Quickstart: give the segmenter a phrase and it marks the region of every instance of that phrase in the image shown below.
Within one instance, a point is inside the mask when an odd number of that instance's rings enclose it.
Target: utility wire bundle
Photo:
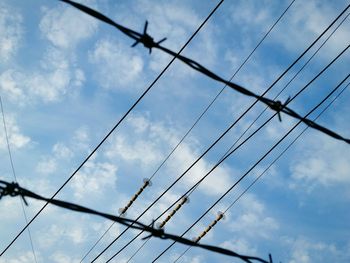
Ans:
[[[214,169],[227,158],[236,150],[248,140],[276,115],[281,119],[280,113],[282,112],[299,120],[298,124],[294,128],[302,122],[308,126],[318,130],[336,139],[350,143],[350,140],[322,126],[307,118],[310,113],[303,117],[291,109],[286,105],[295,98],[301,91],[291,99],[289,99],[284,103],[263,97],[289,70],[323,35],[348,9],[350,4],[344,10],[331,24],[309,47],[262,95],[258,95],[232,82],[232,77],[228,82],[195,61],[194,61],[179,54],[197,32],[200,28],[196,32],[192,37],[180,51],[176,53],[160,45],[166,38],[156,42],[153,39],[147,32],[148,22],[145,23],[144,30],[142,34],[127,28],[116,23],[102,14],[88,7],[69,0],[58,0],[69,4],[94,17],[115,27],[128,36],[135,40],[133,47],[140,43],[144,45],[151,54],[152,48],[159,49],[174,57],[165,69],[160,75],[141,96],[123,117],[65,183],[51,198],[45,198],[38,195],[16,185],[0,181],[0,182],[6,186],[0,187],[0,197],[7,195],[15,196],[20,195],[25,203],[25,196],[41,200],[46,202],[45,206],[36,215],[1,254],[2,255],[13,243],[46,206],[49,203],[80,212],[89,213],[102,216],[109,219],[127,226],[126,230],[121,233],[114,241],[93,260],[94,261],[116,241],[124,232],[130,228],[137,229],[151,233],[151,236],[159,237],[163,239],[173,239],[174,243],[178,242],[192,246],[202,247],[216,252],[238,257],[246,262],[251,262],[251,260],[256,260],[260,262],[272,262],[272,257],[267,261],[255,257],[243,256],[231,251],[227,251],[220,248],[210,246],[202,245],[197,242],[182,238],[185,232],[181,237],[164,233],[164,229],[158,229],[153,227],[153,223],[149,225],[144,225],[138,221],[145,212],[142,213],[137,219],[133,220],[106,214],[70,203],[53,199],[107,138],[124,119],[142,98],[176,58],[180,60],[192,68],[219,82],[220,82],[245,95],[256,98],[256,100],[243,114],[239,119],[234,122],[204,154],[200,156],[194,164],[183,174],[159,197],[146,210],[146,211],[153,205],[190,169],[259,101],[265,104],[269,108],[275,111],[275,114],[257,130],[232,151],[233,145],[225,154],[209,173],[202,178],[205,178]],[[191,188],[189,192],[181,197],[164,212],[161,216],[171,209],[182,198],[183,202],[177,209],[173,210],[173,216],[188,198],[188,193],[192,193],[203,179],[197,183]],[[126,211],[149,184],[148,179],[125,207],[121,209],[121,214],[125,214]],[[320,75],[337,59],[348,49],[350,45],[348,45],[334,60],[311,81],[312,82]],[[220,2],[204,22],[211,16],[223,1]],[[172,244],[156,258],[155,261],[172,246]],[[284,137],[269,151],[271,151],[286,137]],[[108,260],[109,263],[121,250]],[[350,76],[348,75],[336,89]],[[164,222],[163,227],[170,218]],[[303,88],[304,90],[309,84]],[[267,156],[267,153],[263,158]]]
[[[9,196],[13,197],[20,196],[25,204],[28,205],[28,203],[25,198],[28,197],[38,200],[44,201],[59,207],[82,213],[85,213],[100,216],[118,223],[138,230],[142,230],[150,233],[150,236],[145,237],[146,239],[152,236],[157,237],[163,239],[170,239],[183,244],[198,247],[214,252],[237,258],[238,258],[245,262],[250,263],[254,261],[265,263],[272,263],[272,258],[269,254],[269,261],[262,259],[258,257],[243,255],[239,254],[235,252],[224,248],[208,245],[199,244],[187,239],[180,237],[176,235],[166,233],[161,229],[154,228],[139,222],[135,222],[135,220],[124,218],[101,212],[82,206],[72,203],[56,199],[48,198],[43,197],[37,194],[19,186],[17,183],[9,183],[0,179],[0,201],[4,196]]]

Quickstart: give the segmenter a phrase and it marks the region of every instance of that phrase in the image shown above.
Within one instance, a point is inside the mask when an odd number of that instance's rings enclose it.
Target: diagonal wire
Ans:
[[[155,79],[141,95],[128,110],[123,116],[113,127],[100,142],[84,160],[65,182],[61,185],[59,189],[53,194],[51,198],[54,198],[66,185],[76,174],[84,165],[94,154],[107,139],[117,128],[120,124],[129,114],[143,98],[151,89],[171,65],[175,60],[178,55],[184,50],[206,23],[212,15],[213,15],[223,2],[225,0],[221,0],[215,7],[201,24],[196,30],[182,47],[179,51],[176,56],[173,57],[167,65],[160,73]],[[28,227],[39,215],[46,207],[49,203],[45,203],[44,205],[34,216],[26,225],[13,239],[5,248],[1,253],[0,257],[7,251],[18,238]],[[124,30],[122,26],[120,30]]]
[[[220,96],[227,86],[228,85],[224,85],[223,87],[217,94],[196,120],[190,128],[166,157],[157,168],[150,178],[148,180],[152,180],[158,172],[172,155],[193,129],[211,107],[217,99]],[[269,29],[241,64],[231,77],[230,80],[231,81],[243,67],[248,61],[254,53],[259,47],[266,38],[277,24],[282,18],[295,1],[296,0],[294,0],[290,2],[290,3],[283,12]],[[110,230],[114,224],[113,222],[101,236],[88,251],[81,260],[80,262],[82,262],[96,246]],[[149,240],[145,241],[146,242]]]
[[[223,212],[223,214],[226,214],[228,210],[232,208],[234,204],[238,202],[240,198],[249,191],[251,187],[253,187],[256,182],[273,166],[290,148],[305,132],[309,127],[307,125],[297,136],[297,137],[293,139],[283,151],[270,163],[268,167],[265,168],[263,172],[261,172],[259,176],[254,179],[249,185]],[[314,119],[315,122],[319,117],[323,116],[324,111],[325,113],[331,105],[340,97],[345,90],[349,87],[350,83],[348,83],[326,106]],[[175,259],[174,263],[178,261],[182,257],[192,248],[188,247],[183,253],[181,253],[177,259]]]
[[[350,14],[349,12],[322,43],[312,55],[304,64],[298,71],[287,83],[283,88],[274,98],[274,100],[278,98],[278,97],[291,83],[300,73],[309,63],[334,34],[349,16]],[[244,131],[235,141],[231,146],[223,155],[219,161],[227,155],[241,139],[250,129],[257,121],[263,114],[268,108],[267,106],[254,120]],[[128,260],[127,262],[131,262],[130,261],[151,239],[148,239],[140,246]],[[199,184],[198,183],[189,193],[186,197],[189,198],[194,191],[198,188]]]
[[[319,125],[310,120],[304,118],[293,110],[282,105],[280,101],[275,101],[260,95],[258,95],[244,87],[224,79],[215,73],[206,68],[199,63],[182,55],[180,55],[169,49],[160,45],[165,39],[158,42],[154,42],[152,37],[148,35],[146,31],[148,23],[146,21],[144,32],[143,34],[138,33],[139,38],[136,41],[132,46],[134,46],[138,43],[142,43],[147,48],[151,51],[152,48],[156,48],[180,60],[193,69],[201,73],[214,80],[225,84],[234,90],[246,96],[254,98],[268,106],[271,109],[279,113],[278,115],[280,119],[280,111],[296,119],[300,120],[309,126],[335,139],[343,141],[350,144],[350,139],[344,137],[325,127]],[[115,27],[134,39],[137,38],[136,32],[120,25],[98,12],[84,5],[68,0],[58,0],[73,6],[81,11],[86,13],[94,17]]]
[[[5,136],[10,163],[13,176],[15,182],[17,183],[17,178],[14,166],[10,144],[9,139],[7,128],[6,120],[4,110],[2,99],[2,97],[0,94],[0,106],[2,114],[3,125],[5,134]],[[35,263],[37,263],[37,259],[34,247],[31,233],[29,227],[27,230],[31,248],[33,256]],[[26,223],[28,223],[28,219],[25,208],[24,207],[23,200],[20,201],[24,218]]]
[[[217,200],[185,231],[183,233],[181,236],[182,237],[208,213],[211,209],[215,206],[233,189],[263,160],[286,138],[291,132],[303,122],[302,120],[299,120],[290,130],[261,157],[254,165],[249,168],[247,172],[243,175]],[[302,118],[306,118],[305,119],[311,114],[329,98],[333,93],[337,91],[342,84],[349,78],[350,74],[348,74],[336,87],[311,110]],[[155,262],[173,246],[176,242],[177,241],[172,241],[174,242],[170,245],[157,256],[152,262]],[[226,156],[225,155],[225,159],[229,157],[231,155],[232,151]],[[274,113],[273,118],[278,113]]]
[[[221,159],[216,163],[212,169],[195,184],[188,190],[179,198],[165,210],[162,214],[158,216],[155,220],[157,220],[161,217],[175,205],[180,200],[185,197],[190,193],[201,183],[223,162],[231,155],[251,138],[264,127],[267,123],[271,121],[277,113],[273,115],[268,119],[257,129],[251,134],[242,142]],[[334,59],[322,70],[307,84],[296,94],[287,102],[289,103],[295,99],[302,92],[318,78],[328,67],[334,63],[334,61],[344,52],[342,52]],[[143,233],[141,232],[137,235],[130,241],[120,250],[111,257],[107,262],[108,262],[118,254],[127,246],[139,236]],[[243,178],[239,179],[242,180]]]
[[[244,116],[259,100],[256,100],[228,129],[200,156],[188,169],[169,186],[158,198],[154,201],[138,216],[136,220],[140,219],[159,199],[167,192],[197,163],[216,143]],[[344,9],[332,22],[314,41],[287,69],[278,77],[275,81],[263,94],[263,95],[267,93],[289,70],[312,48],[315,44],[334,24],[344,13],[348,9],[350,5]],[[121,237],[129,228],[127,228],[119,234],[101,253],[103,253]],[[138,237],[142,233],[140,233],[122,248],[114,254],[112,258],[119,254],[122,250]],[[172,206],[184,197],[184,195],[175,202]],[[93,260],[95,260],[101,255],[99,255]],[[253,136],[251,135],[247,140]],[[239,147],[243,144],[241,144],[237,147]],[[329,64],[327,67],[331,66]],[[319,75],[322,73],[320,71]],[[165,213],[168,211],[166,209]],[[312,80],[313,81],[316,79]]]
[[[130,225],[134,220],[116,216],[109,214],[101,212],[76,204],[56,199],[48,198],[44,197],[19,186],[17,183],[9,183],[0,179],[0,201],[4,196],[9,196],[13,197],[20,196],[25,203],[28,204],[25,198],[28,197],[38,200],[48,202],[56,206],[67,209],[72,211],[94,215],[102,217],[119,223],[123,225]],[[149,232],[151,236],[155,236],[161,239],[165,240],[169,239],[174,240],[183,244],[190,245],[198,247],[214,252],[238,258],[248,263],[252,263],[252,260],[257,261],[264,263],[271,263],[271,259],[271,255],[269,255],[270,261],[267,261],[261,258],[253,256],[242,255],[230,250],[223,248],[215,246],[210,245],[198,244],[188,239],[177,236],[177,235],[166,233],[162,230],[157,229],[146,225],[140,222],[138,222],[132,226],[132,228]]]

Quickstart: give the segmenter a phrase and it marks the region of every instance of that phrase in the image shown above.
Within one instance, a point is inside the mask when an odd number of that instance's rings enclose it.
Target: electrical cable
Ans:
[[[13,177],[15,182],[18,183],[17,178],[13,160],[12,155],[7,128],[5,114],[2,100],[2,96],[0,94],[0,106],[2,114],[3,124],[5,135],[5,139],[6,141],[8,154],[12,172]],[[37,263],[37,259],[34,247],[31,233],[29,227],[27,230],[30,243],[31,249],[33,256],[34,262]],[[25,221],[26,225],[28,223],[28,219],[26,211],[24,207],[23,200],[20,200],[22,211]]]
[[[295,128],[299,126],[302,122],[300,119],[289,131],[262,156],[254,165],[249,168],[247,172],[226,191],[221,197],[217,200],[187,229],[181,236],[182,237],[207,214],[210,210],[220,202],[234,187],[246,177],[249,173],[277,147]],[[349,78],[350,74],[348,74],[336,87],[311,110],[304,116],[305,120],[311,114],[329,98],[333,93],[337,91],[342,84]],[[177,242],[175,241],[170,245],[157,256],[151,263],[155,262],[167,251]],[[275,112],[273,116],[274,116],[278,115]],[[226,159],[229,155],[225,157]]]
[[[263,95],[267,93],[289,70],[312,48],[318,41],[336,22],[348,9],[350,6],[349,4],[331,23],[309,46],[276,80],[271,85],[263,94]],[[214,142],[211,147],[208,148],[187,170],[184,174],[183,174],[171,185],[151,204],[138,216],[136,220],[138,220],[168,191],[172,186],[176,184],[176,182],[180,180],[185,173],[199,161],[199,159],[203,157],[206,153],[208,151],[227,133],[230,128],[230,126],[219,138],[219,139]],[[126,229],[119,234],[98,256],[93,260],[95,260],[103,253],[121,237],[128,229],[127,227]],[[231,126],[232,127],[255,105],[258,101],[257,99]],[[120,250],[115,254],[113,255],[115,256],[121,252],[130,242],[127,244]],[[176,201],[177,203],[181,198]],[[135,237],[131,242],[136,239]]]
[[[290,148],[305,132],[309,127],[307,125],[297,136],[297,137],[293,139],[283,151],[265,168],[263,172],[260,173],[249,185],[249,186],[244,189],[244,190],[222,213],[224,216],[227,212],[227,211],[231,209],[235,203],[237,203],[243,195],[247,193],[254,184],[273,166]],[[316,121],[340,96],[345,90],[349,87],[350,83],[348,83],[328,104],[314,119]],[[178,261],[182,257],[192,248],[188,247],[183,253],[181,253],[177,259],[175,259],[174,263]]]
[[[107,139],[136,106],[151,89],[154,85],[161,77],[170,66],[174,62],[176,58],[187,46],[202,28],[209,19],[215,12],[220,6],[224,0],[218,1],[218,3],[206,18],[191,36],[182,47],[177,54],[177,56],[174,56],[167,65],[160,73],[155,79],[141,95],[133,104],[118,122],[114,126],[100,142],[93,150],[84,160],[72,174],[60,187],[52,196],[53,199],[65,186],[76,174],[83,166],[94,154]],[[46,207],[49,203],[45,203],[45,204],[34,216],[22,229],[5,248],[1,253],[0,257],[7,251],[18,238],[28,227],[41,213]]]
[[[211,107],[217,99],[220,96],[227,86],[228,85],[224,85],[223,87],[216,95],[213,99],[196,120],[190,128],[166,157],[157,168],[148,180],[151,181],[155,176],[180,145],[184,140]],[[231,77],[229,81],[233,81],[232,80],[248,61],[250,58],[259,47],[266,38],[277,24],[282,18],[295,1],[296,0],[292,0],[287,7],[274,23],[264,35],[262,38],[253,49],[241,64]],[[102,235],[94,244],[83,257],[80,262],[82,262],[95,247],[110,230],[115,223],[113,222]],[[127,205],[121,212],[124,214],[130,206]]]
[[[309,63],[320,50],[328,41],[350,15],[350,13],[349,12],[330,34],[317,49],[298,71],[287,83],[283,88],[273,99],[275,101],[278,97],[291,83],[300,73]],[[227,155],[234,147],[239,141],[248,131],[256,122],[263,114],[268,108],[269,107],[265,107],[265,108],[244,131],[235,141],[231,146],[223,155],[219,161]],[[132,255],[128,260],[127,262],[130,262],[133,257],[151,240],[151,238],[144,241],[144,242]],[[186,197],[187,198],[189,198],[194,191],[196,190],[199,185],[196,185],[196,187],[192,189]],[[159,227],[161,228],[164,226],[160,225]]]

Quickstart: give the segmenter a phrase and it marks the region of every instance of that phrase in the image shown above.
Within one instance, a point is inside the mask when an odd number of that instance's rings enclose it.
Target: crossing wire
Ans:
[[[309,63],[320,50],[328,41],[340,27],[348,17],[349,17],[350,13],[348,13],[335,28],[330,34],[322,43],[312,55],[304,64],[298,71],[287,83],[283,88],[274,98],[274,100],[283,92],[300,73]],[[224,158],[234,147],[240,140],[258,120],[268,108],[267,106],[254,120],[235,141],[231,146],[223,155],[221,158]],[[137,255],[137,254],[151,239],[151,238],[144,241],[144,242],[132,255],[128,260],[127,262],[130,262],[133,257]],[[194,191],[196,190],[199,185],[196,185],[188,195],[186,195],[186,198],[189,198]]]
[[[124,120],[136,106],[145,96],[171,65],[180,54],[188,45],[206,23],[212,15],[213,15],[223,2],[224,0],[218,1],[218,3],[206,18],[195,31],[186,42],[179,51],[170,61],[166,66],[159,74],[155,79],[141,95],[133,104],[127,111],[123,116],[113,127],[100,142],[83,161],[78,167],[71,175],[50,198],[54,198],[67,184],[77,173],[84,165],[95,153],[100,147],[107,139],[117,128]],[[46,202],[44,205],[22,229],[5,248],[1,253],[0,257],[9,249],[18,238],[28,227],[41,213],[46,207],[50,203]]]
[[[17,184],[17,178],[13,160],[12,155],[7,128],[6,120],[5,115],[2,99],[2,97],[0,94],[0,106],[2,114],[3,125],[4,129],[6,143],[7,145],[7,149],[9,157],[12,173],[14,180]],[[35,263],[37,263],[37,259],[34,247],[31,233],[29,227],[27,230],[30,243],[31,249]],[[28,219],[25,208],[24,207],[23,200],[20,200],[22,210],[25,221],[25,223],[28,223]]]
[[[179,177],[154,201],[138,216],[136,220],[139,220],[148,210],[178,182],[185,174],[188,171],[212,148],[240,119],[244,117],[244,116],[258,101],[257,99],[251,106],[247,108],[243,114],[219,137],[192,165]],[[349,9],[350,5],[348,5],[331,23],[309,46],[283,73],[279,76],[263,94],[263,95],[267,93],[294,65],[311,49],[336,22],[345,12]],[[93,260],[93,262],[100,256],[120,238],[129,228],[126,228]],[[119,254],[122,250],[138,237],[142,233],[140,233],[117,252],[116,252],[112,258]],[[177,203],[180,199],[185,196],[180,197],[173,205]],[[167,212],[168,210],[164,211]]]
[[[277,112],[273,115],[266,121],[256,130],[237,146],[234,149],[218,162],[215,164],[213,168],[185,193],[166,209],[162,214],[158,216],[155,220],[157,220],[161,217],[168,211],[180,200],[187,195],[202,182],[204,181],[206,177],[210,175],[215,169],[231,155],[251,138],[258,132],[269,122],[273,119],[274,116],[278,114]],[[289,100],[288,100],[286,104],[288,104],[292,101],[298,96],[310,85],[334,63],[349,47],[348,45],[343,51],[339,54],[324,68],[295,95]],[[141,232],[130,241],[121,249],[110,258],[107,262],[108,262],[121,252],[126,247],[132,243],[136,238],[142,234],[142,232]]]
[[[56,206],[67,209],[73,211],[99,216],[119,223],[123,225],[130,225],[134,220],[116,216],[109,214],[101,212],[76,204],[56,199],[48,198],[44,197],[19,186],[17,183],[9,183],[0,179],[0,200],[6,196],[12,196],[10,197],[20,196],[27,206],[28,204],[25,198],[28,197],[38,200],[48,202]],[[146,225],[140,222],[138,222],[132,226],[132,228],[149,232],[151,236],[155,236],[161,239],[166,240],[166,239],[175,240],[183,244],[196,246],[210,251],[226,255],[233,257],[238,258],[248,263],[252,263],[252,260],[257,261],[264,263],[271,263],[271,255],[269,255],[270,260],[268,261],[258,257],[252,256],[242,255],[235,252],[234,251],[219,247],[210,245],[198,244],[188,239],[180,237],[176,235],[167,233],[161,230]]]
[[[239,180],[238,180],[217,200],[185,231],[182,233],[181,237],[182,237],[191,229],[215,206],[230,192],[249,174],[252,170],[272,152],[289,134],[303,122],[304,121],[300,120],[276,143],[250,168],[248,170],[245,174],[241,176]],[[333,93],[337,91],[342,84],[349,78],[350,74],[348,74],[336,87],[311,110],[302,118],[306,118],[305,119],[311,114],[320,106],[330,97],[331,97]],[[156,257],[151,263],[155,262],[171,248],[176,242],[177,241],[173,241],[173,243],[171,244]],[[277,113],[274,113],[273,117],[277,115]],[[230,154],[225,157],[225,159],[230,155]]]
[[[250,183],[248,187],[246,187],[242,193],[221,213],[224,215],[233,207],[234,203],[235,204],[241,199],[243,195],[247,193],[256,183],[263,175],[265,175],[268,170],[287,152],[290,148],[306,131],[310,127],[306,126],[288,145],[259,175]],[[315,122],[320,117],[321,117],[334,102],[342,95],[345,90],[349,87],[350,83],[348,83],[328,104],[314,119]],[[174,260],[174,263],[175,263],[183,257],[191,248],[192,247],[188,247],[185,251],[180,254],[179,257]]]
[[[167,161],[181,144],[202,118],[211,107],[217,99],[220,96],[227,86],[228,85],[224,85],[223,87],[217,94],[196,120],[190,128],[166,157],[157,168],[148,180],[151,181]],[[292,0],[283,12],[269,29],[245,59],[231,77],[230,80],[231,81],[243,67],[248,61],[254,53],[259,47],[274,28],[277,24],[282,18],[295,1],[296,0]],[[93,245],[83,257],[80,262],[82,262],[91,252],[107,233],[108,233],[115,223],[113,222]],[[122,210],[123,214],[128,210],[124,208],[124,210]]]
[[[147,28],[148,22],[146,21],[143,34],[141,34],[118,24],[102,14],[84,5],[68,0],[58,0],[73,6],[83,12],[115,27],[136,41],[132,46],[133,47],[140,43],[142,43],[151,52],[152,48],[156,48],[180,60],[193,69],[218,82],[225,84],[234,90],[246,96],[254,98],[263,103],[271,109],[278,113],[280,119],[280,113],[282,112],[294,118],[303,122],[307,125],[335,139],[343,141],[350,144],[350,139],[344,137],[325,127],[319,125],[310,120],[301,117],[298,113],[282,104],[280,101],[275,101],[260,95],[258,95],[244,87],[224,79],[197,62],[184,56],[180,55],[169,49],[160,45],[166,38],[164,38],[158,42],[154,42],[153,38],[147,34]]]

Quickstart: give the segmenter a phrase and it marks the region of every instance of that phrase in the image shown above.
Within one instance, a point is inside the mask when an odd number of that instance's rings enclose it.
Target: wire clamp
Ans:
[[[151,55],[152,49],[154,47],[160,46],[158,45],[167,39],[165,38],[164,38],[157,42],[154,42],[153,38],[148,34],[147,33],[148,22],[147,19],[144,26],[144,30],[143,33],[140,37],[131,47],[135,47],[138,43],[142,43],[145,47],[149,49],[149,52]]]
[[[278,118],[281,123],[282,120],[281,115],[281,111],[283,111],[283,110],[290,101],[291,100],[290,95],[287,100],[282,104],[283,103],[279,100],[274,102],[270,105],[269,106],[271,109],[276,111],[278,115]]]
[[[9,195],[9,196],[14,197],[20,195],[25,205],[28,206],[28,204],[21,189],[18,184],[19,183],[11,182],[13,183],[8,183],[0,180],[0,184],[6,185],[5,186],[0,186],[0,199],[2,199],[2,197]]]

